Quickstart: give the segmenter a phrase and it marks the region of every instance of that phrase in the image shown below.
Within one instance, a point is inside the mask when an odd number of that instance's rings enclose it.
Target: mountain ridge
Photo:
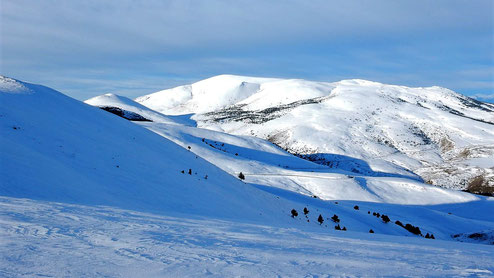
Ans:
[[[459,161],[460,154],[467,154],[471,158],[494,157],[494,151],[490,151],[494,142],[494,105],[482,102],[438,86],[413,88],[357,79],[344,80],[332,83],[308,81],[300,79],[269,79],[228,75],[221,75],[187,85],[136,98],[137,102],[162,113],[175,115],[193,114],[192,118],[201,127],[239,135],[250,135],[269,140],[292,153],[328,165],[335,154],[374,161],[371,165],[378,171],[405,173],[401,168],[417,173],[427,182],[450,188],[467,189],[474,180],[482,177],[484,187],[494,187],[494,165],[481,166],[471,165],[464,161]],[[359,171],[358,167],[351,166],[346,169]],[[450,165],[440,172],[441,165]],[[479,151],[479,146],[485,146],[485,151]],[[452,179],[447,172],[455,173]]]

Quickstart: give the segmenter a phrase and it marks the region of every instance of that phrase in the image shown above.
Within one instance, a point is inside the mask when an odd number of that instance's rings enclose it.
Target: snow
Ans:
[[[2,179],[0,186],[0,195],[6,196],[74,203],[108,205],[152,211],[168,211],[215,215],[219,217],[235,218],[241,215],[245,218],[259,218],[258,203],[264,203],[276,212],[280,208],[272,201],[272,197],[253,187],[245,184],[183,148],[153,133],[115,115],[79,102],[48,88],[19,82],[18,83],[34,92],[30,94],[11,94],[0,92],[1,133],[0,144],[1,159],[0,175]],[[188,169],[192,169],[192,176],[185,173]]]
[[[320,227],[311,231],[209,219],[172,217],[104,207],[92,207],[8,198],[0,198],[0,263],[1,275],[10,277],[39,276],[184,277],[211,276],[215,277],[234,276],[250,277],[353,276],[467,276],[488,277],[494,275],[494,248],[486,245],[427,240],[422,239],[338,231],[326,231]]]
[[[489,245],[460,242],[452,235],[494,231],[494,199],[426,185],[409,172],[391,175],[374,170],[363,173],[328,167],[294,156],[268,141],[253,136],[230,134],[184,124],[176,119],[144,107],[133,101],[114,95],[98,97],[88,102],[99,107],[111,106],[153,117],[154,122],[133,122],[70,98],[52,89],[3,77],[0,81],[0,228],[0,276],[122,276],[126,277],[191,276],[403,276],[492,276],[494,271],[494,252]],[[434,234],[436,241],[415,235],[396,224],[397,220],[420,227],[422,233]],[[471,149],[467,158],[488,157],[491,152]],[[336,231],[330,217],[335,214],[339,216],[339,224],[348,231]],[[371,212],[388,215],[392,222],[386,223]],[[245,182],[236,178],[240,170],[246,174]],[[290,217],[292,208],[299,212],[298,217]],[[317,223],[318,215],[323,215],[324,224]],[[304,216],[303,208],[308,208],[310,212]],[[241,99],[249,99],[247,92]],[[265,83],[278,81],[266,79]]]
[[[494,160],[490,157],[480,157],[476,158],[473,158],[465,161],[466,164],[471,165],[472,165],[484,168],[494,168]]]
[[[18,82],[14,79],[3,76],[0,76],[0,90],[2,93],[17,94],[28,94],[32,93],[32,91],[21,83]]]
[[[211,111],[245,99],[260,89],[259,83],[276,81],[278,79],[264,78],[239,77],[231,75],[221,75],[215,77],[200,81],[191,85],[177,87],[169,90],[165,90],[137,98],[136,101],[154,110],[161,112],[166,111],[166,114],[173,115],[193,113],[198,111],[203,112]],[[215,91],[214,101],[211,98],[210,91]]]
[[[143,126],[186,148],[191,147],[191,151],[234,176],[237,176],[241,171],[246,177],[246,182],[271,186],[293,191],[310,196],[316,196],[324,200],[354,200],[404,204],[435,204],[457,202],[465,202],[479,200],[474,195],[452,190],[448,190],[425,184],[407,176],[401,177],[376,177],[331,169],[290,155],[267,141],[249,136],[235,136],[220,132],[198,128],[151,123],[138,123]]]
[[[413,88],[355,79],[330,83],[293,79],[270,79],[222,75],[191,84],[136,98],[137,102],[165,114],[193,114],[192,119],[197,121],[199,127],[225,132],[230,134],[255,136],[275,143],[293,153],[304,155],[317,155],[321,162],[335,161],[335,155],[352,159],[353,163],[340,163],[334,167],[349,171],[368,172],[368,168],[375,172],[383,172],[404,175],[420,174],[422,179],[446,188],[465,189],[473,178],[482,175],[494,186],[494,170],[471,160],[453,159],[453,155],[472,148],[481,149],[494,145],[494,106],[476,101],[442,87]],[[187,98],[176,99],[177,91],[188,91]],[[494,161],[494,152],[483,157]],[[247,90],[242,84],[250,84]]]
[[[189,125],[192,123],[179,117],[167,116],[152,110],[130,99],[125,97],[112,94],[106,94],[97,96],[87,100],[84,102],[90,105],[100,107],[116,107],[121,109],[124,111],[129,111],[137,114],[145,118],[154,122],[162,123],[177,124],[182,124]]]

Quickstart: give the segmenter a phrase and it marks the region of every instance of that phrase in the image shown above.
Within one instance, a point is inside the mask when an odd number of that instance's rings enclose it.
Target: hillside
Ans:
[[[196,114],[191,117],[201,127],[239,135],[250,135],[269,140],[284,149],[301,157],[330,167],[362,174],[380,176],[385,175],[419,176],[426,182],[448,188],[469,189],[474,192],[490,193],[494,187],[494,105],[480,102],[444,88],[437,87],[417,88],[389,85],[363,80],[346,80],[332,83],[222,75],[191,84],[136,98],[137,102],[163,114],[178,115]]]
[[[241,171],[247,183],[256,184],[283,189],[310,196],[316,196],[324,200],[353,200],[377,202],[400,204],[434,204],[464,202],[475,200],[472,195],[454,191],[445,190],[422,183],[418,177],[409,173],[405,175],[375,172],[367,173],[358,173],[320,165],[293,155],[280,148],[268,141],[251,136],[245,136],[233,135],[217,131],[187,126],[168,124],[161,122],[147,122],[135,121],[135,122],[180,145],[234,176],[238,176]],[[132,108],[108,101],[104,102],[103,97],[97,106],[102,107],[113,107],[135,111],[138,107]]]
[[[129,120],[136,121],[152,122],[174,124],[181,124],[186,125],[195,124],[194,122],[187,119],[187,117],[173,116],[167,116],[146,107],[126,97],[113,94],[106,94],[94,97],[84,102],[90,105],[95,106]]]
[[[168,117],[122,97],[110,94],[93,100],[96,108],[70,98],[50,88],[1,76],[0,83],[0,262],[0,276],[134,276],[139,274],[187,276],[255,273],[260,276],[276,273],[316,274],[329,273],[340,275],[371,273],[402,275],[409,272],[459,275],[494,273],[493,254],[485,245],[490,244],[494,223],[490,212],[494,209],[494,199],[422,184],[414,174],[403,175],[384,173],[355,173],[314,163],[292,155],[268,141],[250,136],[241,136],[180,124],[186,117]],[[401,262],[402,270],[386,267],[387,263]],[[243,170],[246,177],[243,182],[236,177]],[[124,112],[107,111],[107,106]],[[150,121],[139,120],[145,114]],[[483,244],[459,243],[465,241]]]
[[[258,219],[260,207],[269,218],[281,212],[273,197],[238,180],[185,149],[153,133],[130,122],[70,98],[51,89],[2,77],[0,81],[1,129],[0,150],[2,154],[0,172],[1,180],[0,195],[21,198],[96,205],[107,205],[139,210],[200,215],[213,215],[217,217],[252,219]]]

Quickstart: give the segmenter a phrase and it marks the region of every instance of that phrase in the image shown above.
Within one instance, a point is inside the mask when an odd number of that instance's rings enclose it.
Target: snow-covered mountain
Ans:
[[[192,276],[215,275],[249,276],[294,275],[405,275],[409,273],[444,275],[492,274],[494,252],[485,245],[451,242],[458,240],[491,244],[494,225],[491,212],[494,208],[494,199],[422,184],[413,173],[403,170],[403,174],[378,172],[372,169],[358,173],[314,163],[293,155],[264,139],[195,127],[188,119],[190,115],[172,117],[154,111],[126,98],[110,94],[87,101],[102,109],[89,106],[49,88],[0,76],[0,246],[0,276]],[[236,177],[241,170],[246,174],[243,182]],[[401,268],[389,267],[386,262],[400,264]],[[432,233],[436,240],[425,238]]]
[[[316,196],[324,200],[353,200],[401,204],[435,204],[465,202],[476,199],[471,195],[460,192],[447,190],[425,184],[414,175],[409,173],[405,175],[375,172],[357,173],[350,171],[327,167],[293,155],[278,147],[269,141],[251,136],[233,135],[218,131],[163,122],[159,118],[157,122],[134,121],[138,124],[180,145],[234,176],[242,172],[247,182],[291,191],[310,196]],[[104,95],[98,98],[97,106],[103,109],[110,107],[126,111],[138,111],[140,104],[134,103],[137,107],[130,107],[131,103],[120,104],[114,101],[106,101],[108,97]],[[85,102],[91,103],[92,99]]]
[[[269,140],[292,153],[304,158],[330,167],[369,175],[384,176],[390,175],[419,176],[426,182],[448,188],[467,189],[475,192],[492,193],[494,186],[494,105],[481,102],[441,87],[413,88],[383,84],[364,80],[346,80],[332,83],[297,80],[276,79],[221,75],[191,84],[136,98],[136,102],[167,115],[191,115],[199,127],[240,135],[250,135]]]

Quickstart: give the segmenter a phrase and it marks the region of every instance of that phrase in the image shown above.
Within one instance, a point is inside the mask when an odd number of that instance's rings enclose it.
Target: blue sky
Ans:
[[[337,1],[249,0],[229,1],[225,0],[135,1],[128,0],[110,1],[53,1],[0,0],[0,71],[2,75],[49,86],[80,100],[108,92],[133,97],[184,84],[224,73],[255,76],[294,78],[324,81],[358,78],[393,84],[412,86],[443,86],[465,94],[494,102],[494,0],[459,1],[420,1]]]

